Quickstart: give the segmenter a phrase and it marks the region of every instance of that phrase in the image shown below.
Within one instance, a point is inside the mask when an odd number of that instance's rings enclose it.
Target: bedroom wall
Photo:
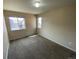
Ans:
[[[4,18],[3,21],[3,59],[7,59],[8,55],[9,42],[9,40],[6,27]]]
[[[43,21],[42,22],[42,28],[38,30],[39,34],[44,37],[49,39],[50,40],[59,44],[65,47],[74,51],[76,51],[76,9],[75,5],[71,6],[67,6],[59,8],[52,9],[52,10],[41,14],[38,16],[41,16]]]
[[[3,13],[4,11],[4,15],[7,27],[9,38],[11,40],[13,40],[24,37],[26,36],[35,34],[36,28],[36,19],[34,15],[25,13],[16,12],[12,11],[4,10]],[[24,17],[25,19],[26,29],[23,30],[11,31],[10,27],[9,18],[7,18],[11,16],[18,17]]]

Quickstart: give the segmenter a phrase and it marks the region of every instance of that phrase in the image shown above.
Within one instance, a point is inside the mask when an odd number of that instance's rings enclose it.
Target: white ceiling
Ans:
[[[39,14],[47,11],[54,8],[58,7],[62,7],[62,6],[75,4],[75,0],[3,0],[3,9],[6,10],[16,11],[21,12],[35,14]],[[36,1],[40,1],[40,7],[38,8],[34,7],[34,2]]]

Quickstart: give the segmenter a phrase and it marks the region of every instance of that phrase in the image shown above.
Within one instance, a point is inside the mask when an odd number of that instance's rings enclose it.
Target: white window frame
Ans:
[[[37,22],[38,26],[37,26],[40,30],[42,27],[42,17],[38,17]]]
[[[23,17],[9,17],[9,22],[10,22],[10,29],[11,29],[11,31],[16,31],[16,30],[23,30],[23,29],[26,29],[25,20]],[[12,21],[17,24],[15,28],[12,27],[11,20],[13,20],[14,19],[14,20],[16,20],[16,22]],[[23,19],[23,24],[21,23],[21,25],[20,25],[19,21],[20,22],[20,19]],[[20,26],[22,26],[22,28]],[[12,18],[13,18],[13,19]],[[15,18],[15,19],[14,18]]]

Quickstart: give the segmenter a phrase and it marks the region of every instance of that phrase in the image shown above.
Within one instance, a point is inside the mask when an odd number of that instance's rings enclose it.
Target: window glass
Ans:
[[[25,23],[25,19],[24,18],[16,17],[9,17],[10,25],[11,31],[24,29],[26,28]]]
[[[38,17],[38,28],[41,28],[42,26],[42,17]]]

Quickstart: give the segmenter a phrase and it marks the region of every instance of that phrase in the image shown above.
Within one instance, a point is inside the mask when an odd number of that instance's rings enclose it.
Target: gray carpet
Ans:
[[[77,59],[75,57],[75,53],[74,52],[67,49],[53,42],[52,42],[49,40],[37,35],[38,36],[33,36],[21,39],[17,40],[14,41],[10,43],[10,46],[8,55],[8,59]]]

